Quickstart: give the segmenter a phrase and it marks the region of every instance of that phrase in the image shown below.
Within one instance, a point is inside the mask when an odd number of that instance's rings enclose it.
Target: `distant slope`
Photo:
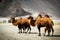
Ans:
[[[0,16],[3,16],[1,17],[6,16],[7,17],[8,16],[12,16],[10,15],[16,16],[20,16],[29,15],[33,14],[33,16],[35,12],[36,14],[42,12],[45,12],[43,14],[41,13],[42,15],[45,14],[43,15],[47,14],[54,17],[55,18],[60,18],[60,0],[3,0],[1,1],[0,2]],[[28,11],[28,12],[27,13],[27,11]]]
[[[20,0],[23,8],[24,8],[30,11],[39,13],[40,12],[46,12],[48,14],[57,18],[60,18],[60,0]]]
[[[30,14],[32,13],[28,12],[22,8],[20,2],[17,0],[2,0],[0,3],[0,17],[4,17],[13,16],[21,16],[28,15],[32,15]]]

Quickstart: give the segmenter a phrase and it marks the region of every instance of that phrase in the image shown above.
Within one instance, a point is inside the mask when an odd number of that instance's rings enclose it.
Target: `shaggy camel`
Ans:
[[[33,18],[34,17],[30,16],[27,18],[30,19],[30,25],[35,26],[36,26],[36,24],[39,31],[39,37],[41,34],[40,33],[40,29],[41,27],[45,27],[44,31],[45,31],[46,34],[47,29],[48,31],[48,37],[50,34],[51,28],[52,30],[52,36],[54,31],[54,30],[52,26],[54,25],[53,21],[50,19],[48,15],[45,15],[45,17],[43,17],[40,15],[38,15],[36,19],[37,20],[33,20]],[[44,35],[45,35],[45,34],[44,34]]]
[[[48,37],[49,36],[52,29],[52,37],[54,32],[53,25],[54,25],[53,21],[50,18],[48,15],[46,15],[41,19],[42,21],[41,25],[47,26],[45,27],[45,30],[44,30],[46,34],[46,31],[48,31]],[[46,35],[44,34],[44,35]],[[44,24],[45,24],[45,25]]]
[[[30,21],[30,25],[35,26],[35,21],[37,20],[33,20],[33,16],[30,15],[28,18]]]
[[[22,33],[22,29],[25,30],[28,28],[27,33],[29,29],[30,30],[31,30],[30,26],[30,22],[29,21],[27,18],[19,18],[15,20],[15,18],[13,17],[11,17],[10,20],[14,26],[18,26],[19,32],[20,33]]]

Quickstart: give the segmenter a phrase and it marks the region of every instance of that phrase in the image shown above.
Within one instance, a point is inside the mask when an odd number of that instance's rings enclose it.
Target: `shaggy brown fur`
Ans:
[[[53,27],[54,23],[53,22],[49,17],[48,15],[45,15],[43,19],[43,20],[47,20],[46,21],[47,26],[46,24],[47,27],[45,29],[45,34],[48,29],[48,37],[50,35],[51,29],[52,31],[52,37],[53,35],[54,30]]]
[[[43,18],[40,16],[39,15],[36,19],[35,25],[37,25],[39,32],[39,37],[41,34],[40,33],[40,29],[41,27],[45,27],[45,34],[48,29],[48,37],[50,34],[51,28],[52,30],[53,31],[54,31],[53,27],[52,27],[54,23],[53,22],[49,17],[48,15],[45,15]],[[52,33],[53,36],[53,32]]]
[[[30,15],[28,18],[30,21],[30,25],[35,26],[35,21],[37,20],[33,20],[33,16]]]
[[[40,33],[40,29],[41,27],[45,27],[44,31],[45,31],[46,34],[47,29],[48,31],[48,37],[50,34],[51,28],[52,30],[52,36],[54,31],[54,30],[52,26],[54,25],[53,21],[50,19],[48,15],[46,15],[43,17],[39,14],[36,19],[37,20],[33,20],[33,17],[31,16],[30,15],[28,19],[30,19],[30,25],[35,26],[37,25],[37,27],[39,31],[39,37],[41,34]],[[44,35],[45,35],[45,34],[44,34]]]
[[[14,16],[13,18],[12,16],[11,19],[10,19],[12,23],[14,26],[18,26],[19,30],[21,30],[22,33],[22,28],[24,31],[27,27],[28,28],[27,32],[30,28],[31,31],[30,25],[30,21],[26,18],[19,18],[15,20]],[[19,32],[20,34],[20,31]]]

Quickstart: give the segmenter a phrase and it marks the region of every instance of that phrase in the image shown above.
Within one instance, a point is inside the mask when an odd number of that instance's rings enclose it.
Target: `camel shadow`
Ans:
[[[54,35],[52,36],[47,36],[50,37],[60,37],[60,35]]]
[[[53,37],[60,37],[60,35],[53,35]]]
[[[30,32],[32,33],[28,33],[31,34],[39,34],[35,32]]]
[[[48,37],[60,37],[60,35],[54,35],[52,36],[45,36]],[[39,34],[35,32],[30,32],[32,33],[28,33],[31,34]]]

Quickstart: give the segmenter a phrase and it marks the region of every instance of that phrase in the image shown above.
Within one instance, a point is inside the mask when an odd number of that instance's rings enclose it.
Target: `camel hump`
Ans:
[[[37,19],[41,19],[42,17],[42,15],[40,14],[35,18]]]
[[[42,15],[41,14],[37,15],[42,18]]]
[[[46,15],[44,16],[50,18],[49,15]]]

